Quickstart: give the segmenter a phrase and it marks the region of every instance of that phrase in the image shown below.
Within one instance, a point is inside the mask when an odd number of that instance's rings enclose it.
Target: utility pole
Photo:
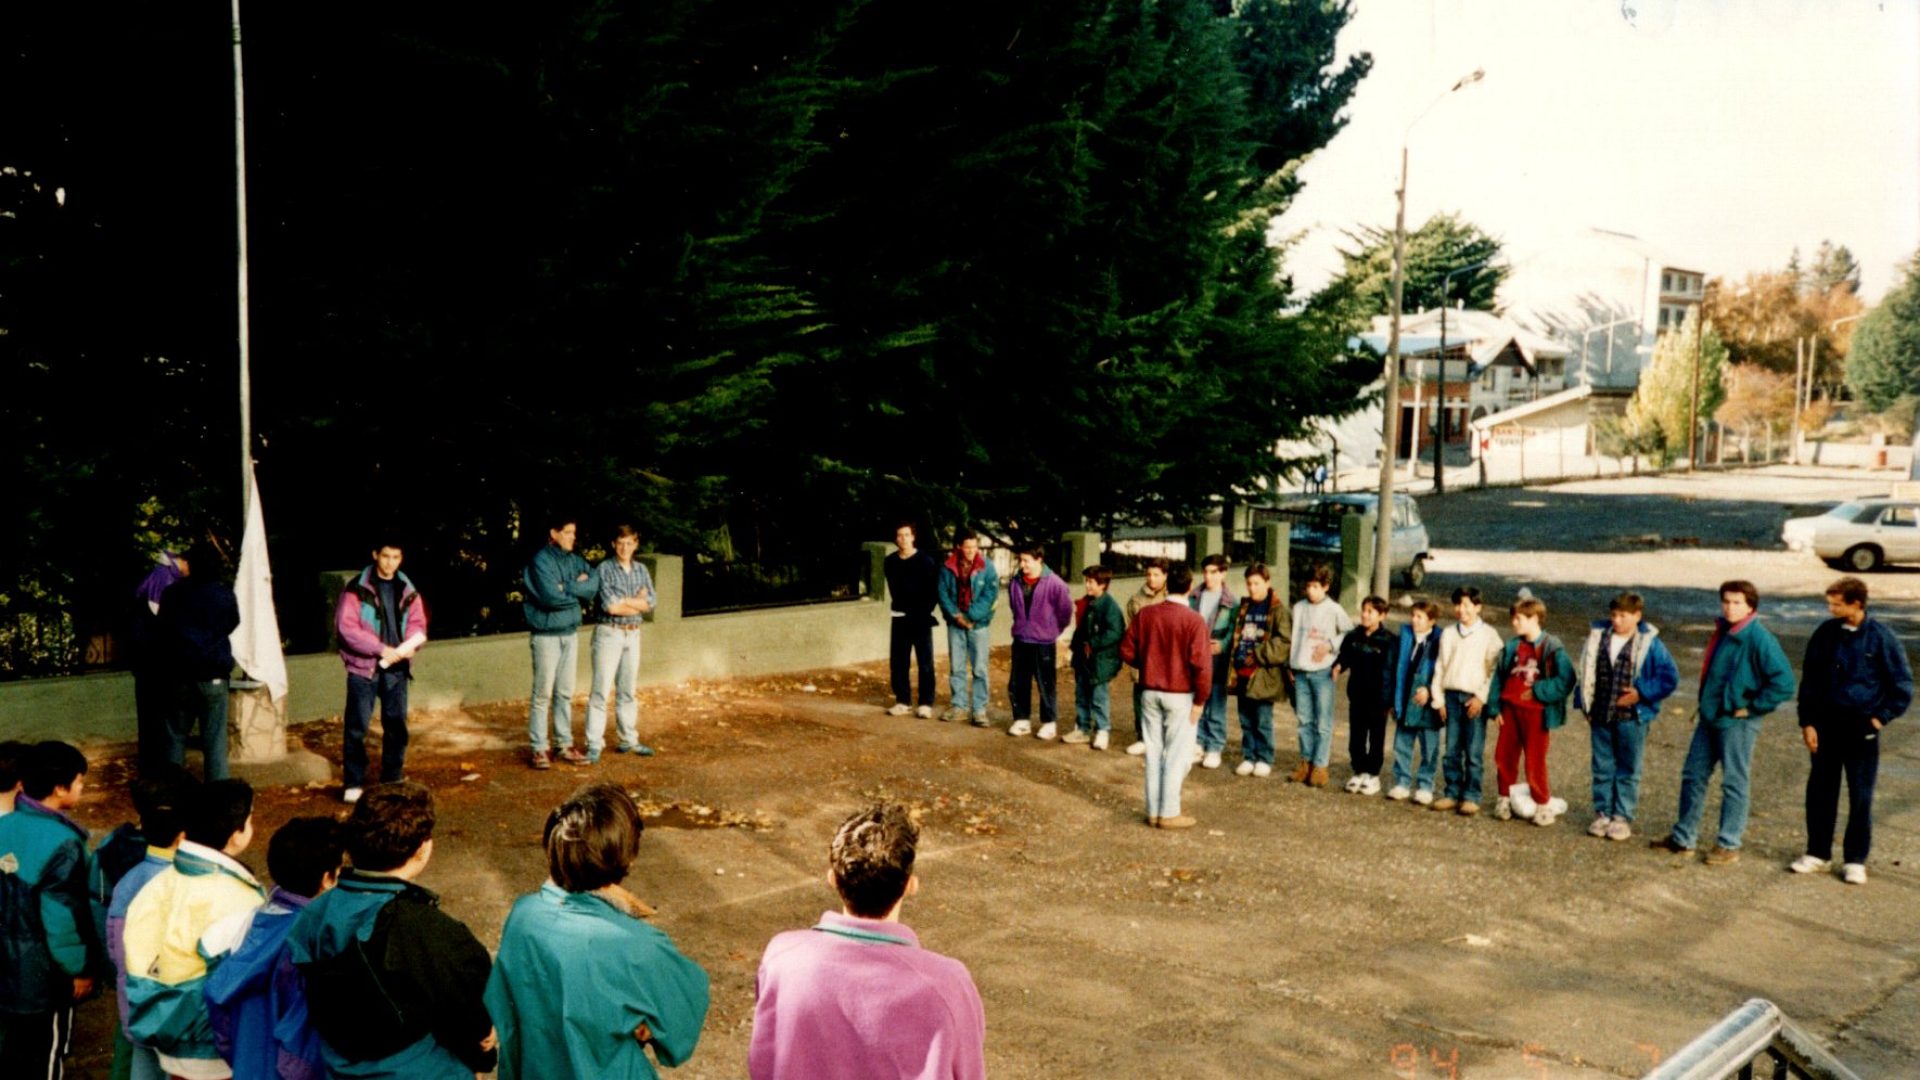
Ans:
[[[1687,472],[1693,472],[1696,464],[1696,439],[1698,427],[1699,385],[1704,337],[1704,314],[1702,305],[1695,304],[1696,349],[1693,360],[1689,419]]]
[[[1448,346],[1446,330],[1447,311],[1451,301],[1450,284],[1453,276],[1486,267],[1490,260],[1482,260],[1476,263],[1453,269],[1444,274],[1441,301],[1440,343],[1438,361],[1439,397],[1439,436],[1435,444],[1434,495],[1445,495],[1445,451],[1449,425],[1445,396],[1447,361],[1446,351]]]

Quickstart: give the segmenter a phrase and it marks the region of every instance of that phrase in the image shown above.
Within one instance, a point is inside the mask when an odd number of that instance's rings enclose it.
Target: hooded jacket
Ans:
[[[1544,729],[1551,732],[1565,724],[1567,700],[1573,689],[1577,674],[1562,644],[1554,635],[1542,631],[1532,643],[1538,655],[1539,673],[1531,687],[1534,699],[1542,708]],[[1487,699],[1483,718],[1490,721],[1499,717],[1504,687],[1512,672],[1520,645],[1524,639],[1516,635],[1502,645],[1494,672],[1491,696]]]
[[[975,568],[966,571],[959,563],[957,552],[950,552],[942,565],[937,587],[937,599],[946,621],[953,626],[956,615],[964,615],[976,629],[988,626],[993,615],[999,586],[997,573],[992,560],[977,555]],[[969,585],[970,601],[963,612],[960,605],[963,576]]]
[[[208,977],[203,988],[218,1054],[232,1065],[235,1077],[270,1080],[326,1080],[318,1036],[308,1022],[304,986],[286,948],[286,938],[298,913],[310,903],[309,898],[275,887],[266,905],[251,914],[242,941]]]
[[[73,1002],[73,979],[106,971],[106,952],[95,927],[104,923],[104,911],[96,916],[98,888],[97,867],[86,848],[87,831],[59,811],[47,808],[23,793],[17,798],[15,812],[0,817],[0,1014],[21,1015],[52,1012]]]
[[[213,933],[227,919],[250,912],[264,901],[265,891],[246,868],[220,851],[184,839],[175,854],[173,866],[160,872],[141,889],[130,905],[123,930],[127,978],[129,1039],[167,1058],[218,1060],[203,989],[210,969],[238,943]]]
[[[1061,578],[1042,564],[1039,577],[1034,585],[1030,605],[1018,571],[1009,581],[1008,588],[1014,641],[1033,644],[1053,644],[1069,629],[1073,618],[1073,601],[1070,591]]]
[[[1416,730],[1438,729],[1443,720],[1439,704],[1432,697],[1431,686],[1439,652],[1441,629],[1435,624],[1424,637],[1426,647],[1416,667],[1413,657],[1421,640],[1410,624],[1401,627],[1394,667],[1395,674],[1391,699],[1392,712],[1401,727]],[[1423,688],[1429,690],[1428,704],[1420,707],[1412,702],[1415,692]]]
[[[1650,722],[1658,717],[1663,702],[1677,688],[1679,677],[1677,667],[1654,626],[1641,622],[1629,647],[1632,651],[1633,688],[1641,695],[1636,708],[1639,722]],[[1575,688],[1574,705],[1591,718],[1595,711],[1592,700],[1604,638],[1611,627],[1611,620],[1597,620],[1592,623],[1580,660],[1580,678]]]

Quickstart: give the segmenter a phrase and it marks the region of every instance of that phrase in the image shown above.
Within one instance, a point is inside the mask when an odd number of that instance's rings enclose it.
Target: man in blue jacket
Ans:
[[[948,628],[948,650],[950,665],[950,708],[941,718],[948,721],[970,718],[973,726],[988,726],[990,627],[1000,582],[994,564],[982,555],[977,534],[964,528],[956,536],[955,548],[942,565],[937,588],[938,602]]]
[[[549,714],[553,714],[553,744],[562,761],[576,765],[588,764],[588,757],[572,746],[571,709],[577,666],[578,631],[582,623],[582,602],[593,600],[599,593],[599,578],[585,560],[574,552],[578,523],[571,517],[555,518],[549,529],[550,542],[534,555],[523,575],[525,617],[531,631],[533,682],[529,715],[530,764],[533,769],[548,769],[551,765],[548,749]]]
[[[1799,710],[1803,739],[1812,759],[1805,801],[1808,840],[1806,852],[1789,867],[1798,874],[1829,870],[1840,784],[1844,774],[1850,801],[1843,850],[1843,878],[1849,884],[1864,884],[1871,839],[1871,813],[1883,728],[1906,712],[1912,700],[1913,679],[1905,648],[1889,627],[1867,615],[1868,586],[1848,576],[1832,584],[1825,592],[1832,618],[1817,628],[1807,644],[1799,696]]]
[[[1678,818],[1669,836],[1651,845],[1674,854],[1687,855],[1693,851],[1711,775],[1716,765],[1722,769],[1722,808],[1716,846],[1703,859],[1710,866],[1736,862],[1749,811],[1749,782],[1751,758],[1763,717],[1792,698],[1795,687],[1794,671],[1776,638],[1757,619],[1758,590],[1750,581],[1725,581],[1719,588],[1722,614],[1706,646],[1699,698],[1698,722],[1683,769]]]
[[[237,598],[221,578],[222,559],[215,545],[203,539],[190,548],[180,570],[184,576],[163,591],[157,616],[162,639],[176,683],[177,707],[167,733],[166,758],[175,766],[183,763],[188,738],[198,725],[203,745],[203,778],[210,781],[228,778],[228,682],[234,663],[230,639],[240,620]]]

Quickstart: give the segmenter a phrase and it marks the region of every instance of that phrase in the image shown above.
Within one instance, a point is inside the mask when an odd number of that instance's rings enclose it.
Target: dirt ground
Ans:
[[[1572,717],[1549,753],[1553,779],[1573,810],[1554,828],[1445,815],[1337,790],[1347,775],[1343,710],[1328,791],[1195,768],[1185,793],[1200,828],[1175,834],[1143,827],[1141,763],[1118,752],[1132,726],[1124,686],[1115,688],[1117,747],[1108,753],[1005,736],[1004,685],[994,691],[995,730],[889,716],[880,664],[729,685],[688,685],[643,694],[643,736],[660,755],[535,774],[523,766],[524,705],[513,703],[417,717],[409,773],[434,788],[442,814],[436,860],[421,881],[491,944],[513,899],[545,876],[536,836],[546,809],[589,778],[626,783],[653,815],[630,886],[659,906],[658,924],[713,976],[713,1004],[698,1052],[676,1077],[743,1077],[758,954],[771,934],[810,923],[834,901],[823,875],[826,842],[836,821],[869,798],[902,798],[923,810],[922,890],[904,914],[927,946],[966,961],[986,1003],[989,1069],[995,1077],[1634,1077],[1750,997],[1769,997],[1865,1077],[1910,1077],[1920,1056],[1920,761],[1909,720],[1888,730],[1878,790],[1872,882],[1863,889],[1783,871],[1803,847],[1804,758],[1790,705],[1766,722],[1753,770],[1754,810],[1742,860],[1717,869],[1648,850],[1672,820],[1702,650],[1723,577],[1751,577],[1762,591],[1761,614],[1797,661],[1835,572],[1777,548],[1781,520],[1854,494],[1887,490],[1887,475],[1781,468],[1761,472],[1459,493],[1422,504],[1438,549],[1426,593],[1437,596],[1466,581],[1486,589],[1494,617],[1523,583],[1550,604],[1549,628],[1574,649],[1615,590],[1639,586],[1683,671],[1682,687],[1651,734],[1636,839],[1620,844],[1590,838],[1586,722]],[[1875,574],[1873,610],[1907,636],[1920,618],[1920,572]],[[275,789],[259,796],[260,837],[292,815],[338,813],[336,790]],[[90,1002],[78,1021],[74,1076],[105,1076],[112,1003]],[[123,760],[98,767],[99,797],[80,816],[100,829],[126,817]],[[338,725],[300,728],[307,745],[337,759]],[[1285,707],[1275,717],[1283,772],[1293,759],[1294,723]],[[1718,819],[1717,783],[1703,832]]]

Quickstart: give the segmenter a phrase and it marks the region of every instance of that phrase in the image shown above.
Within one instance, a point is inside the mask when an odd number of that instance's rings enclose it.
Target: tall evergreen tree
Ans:
[[[1846,381],[1855,398],[1874,412],[1884,410],[1904,396],[1920,396],[1920,255],[1915,255],[1903,268],[1903,277],[1855,327],[1846,368]]]
[[[1444,302],[1484,311],[1494,311],[1498,287],[1511,270],[1503,260],[1502,241],[1454,214],[1438,214],[1406,236],[1402,312],[1412,313],[1440,306]],[[1315,303],[1339,309],[1360,320],[1390,313],[1394,231],[1388,227],[1364,226],[1346,233],[1353,246],[1340,251],[1344,266],[1341,274]],[[1486,265],[1454,276],[1444,298],[1445,274],[1480,262]]]
[[[1834,245],[1831,241],[1823,240],[1816,251],[1813,263],[1807,273],[1807,286],[1810,292],[1824,294],[1840,288],[1857,295],[1860,285],[1860,266],[1846,245]]]

